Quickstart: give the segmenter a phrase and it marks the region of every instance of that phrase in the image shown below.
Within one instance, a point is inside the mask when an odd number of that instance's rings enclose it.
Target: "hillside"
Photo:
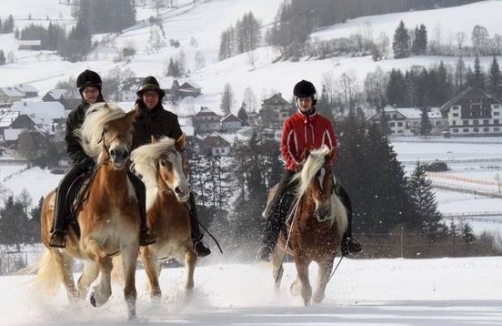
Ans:
[[[204,94],[192,101],[187,101],[175,110],[184,111],[205,105],[218,112],[221,93],[225,84],[230,83],[235,95],[234,112],[239,108],[245,88],[250,87],[259,101],[274,92],[282,92],[287,99],[295,82],[301,79],[308,79],[320,86],[324,75],[329,74],[336,78],[345,73],[354,74],[361,85],[367,73],[380,66],[385,72],[395,67],[405,69],[413,65],[431,66],[441,60],[452,64],[458,59],[453,57],[413,57],[405,59],[373,62],[370,56],[360,57],[338,57],[322,60],[310,60],[302,59],[297,62],[286,61],[273,63],[279,55],[276,50],[265,46],[247,54],[242,54],[220,62],[217,61],[221,32],[250,11],[261,21],[264,33],[272,21],[282,0],[219,0],[194,2],[186,0],[178,2],[180,9],[167,9],[161,13],[163,27],[166,32],[167,45],[170,39],[179,40],[180,48],[165,46],[156,53],[148,45],[151,26],[145,20],[154,13],[153,9],[140,9],[137,14],[138,24],[117,35],[96,35],[94,40],[107,40],[88,56],[88,61],[70,63],[51,53],[34,51],[19,51],[13,35],[0,34],[0,47],[5,53],[14,52],[14,62],[0,67],[0,86],[7,86],[18,83],[32,83],[42,94],[54,87],[58,81],[74,77],[85,68],[93,69],[105,76],[113,69],[130,70],[137,76],[156,75],[165,87],[170,87],[172,79],[164,76],[169,58],[185,57],[190,74],[186,78],[200,85]],[[470,35],[474,25],[481,24],[487,28],[491,35],[498,33],[502,28],[498,13],[502,11],[502,1],[487,1],[464,6],[434,10],[418,11],[360,18],[313,33],[312,38],[324,39],[349,35],[362,29],[370,23],[374,36],[384,31],[390,39],[399,21],[402,20],[411,28],[423,22],[427,27],[431,38],[440,35],[443,42],[452,42],[455,34],[462,31],[467,35],[466,44],[470,43]],[[6,3],[2,11],[2,19],[11,12],[15,18],[17,28],[32,22],[47,23],[46,18],[60,21],[67,25],[72,23],[69,7],[59,4],[60,0],[20,0]],[[115,62],[114,59],[122,47],[133,44],[137,52],[130,62]],[[204,55],[205,68],[195,70],[195,55],[198,51]],[[481,60],[487,70],[491,57]],[[28,14],[24,8],[30,8],[31,21],[27,20]],[[472,65],[472,58],[465,58],[466,65]]]

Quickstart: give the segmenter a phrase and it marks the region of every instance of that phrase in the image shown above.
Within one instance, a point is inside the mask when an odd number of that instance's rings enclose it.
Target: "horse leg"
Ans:
[[[137,291],[135,285],[135,280],[136,264],[138,257],[139,247],[139,243],[136,241],[135,243],[131,243],[127,245],[122,246],[121,254],[124,274],[124,278],[125,283],[124,290],[124,297],[127,305],[128,311],[128,319],[131,320],[136,317],[136,309]]]
[[[305,306],[310,306],[310,302],[312,295],[312,289],[309,280],[309,274],[308,267],[310,262],[304,258],[296,257],[295,262],[296,267],[297,271],[297,279],[292,286],[296,283],[296,284],[301,286],[300,292],[304,302]]]
[[[84,263],[83,270],[81,275],[77,282],[77,286],[80,299],[84,299],[88,292],[90,285],[95,281],[99,274],[99,268],[94,262],[86,260]]]
[[[61,281],[65,287],[69,301],[71,302],[78,298],[78,292],[74,282],[73,273],[73,258],[69,255],[65,253],[60,249],[50,249],[51,254],[54,258],[55,263],[57,267],[58,274]]]
[[[111,271],[113,266],[111,258],[107,256],[103,257],[99,257],[97,261],[101,275],[100,281],[97,285],[93,287],[90,299],[91,304],[95,307],[99,307],[105,304],[108,300],[111,295]]]
[[[150,284],[150,298],[160,300],[162,296],[162,294],[158,280],[159,278],[161,268],[157,254],[154,254],[148,246],[141,249],[141,259]]]
[[[186,269],[185,267],[186,274],[185,289],[188,290],[192,290],[194,286],[194,272],[197,260],[197,255],[190,249],[192,248],[187,248],[185,256],[185,263]]]
[[[272,262],[273,270],[273,275],[276,289],[279,289],[282,279],[284,270],[283,268],[282,259],[282,255],[278,254],[277,249],[273,251],[271,262]]]
[[[317,277],[317,282],[313,297],[313,303],[320,303],[324,299],[326,287],[329,281],[329,279],[333,266],[334,261],[334,257],[330,257],[329,259],[325,259],[322,261],[318,262],[319,267]]]

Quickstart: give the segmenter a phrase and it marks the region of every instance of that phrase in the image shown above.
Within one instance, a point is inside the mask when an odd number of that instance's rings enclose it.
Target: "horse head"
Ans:
[[[333,222],[334,216],[334,205],[332,199],[332,192],[334,185],[334,177],[330,165],[335,151],[330,149],[324,145],[319,149],[311,151],[309,150],[304,153],[306,159],[302,169],[295,177],[300,180],[298,188],[297,195],[300,196],[304,195],[309,197],[314,204],[314,215],[319,222]]]
[[[185,135],[183,134],[180,138],[176,140],[166,137],[157,140],[152,138],[152,143],[141,146],[133,151],[131,155],[134,170],[142,176],[147,188],[155,188],[173,193],[178,201],[185,202],[190,198],[190,186],[188,180],[188,172],[186,163],[183,152],[185,145]]]
[[[95,159],[99,163],[103,163],[107,158],[112,164],[115,169],[122,169],[127,165],[132,141],[133,123],[135,116],[134,110],[126,113],[114,103],[98,103],[89,108],[85,119],[80,129],[76,131],[81,140],[82,145],[87,154]]]

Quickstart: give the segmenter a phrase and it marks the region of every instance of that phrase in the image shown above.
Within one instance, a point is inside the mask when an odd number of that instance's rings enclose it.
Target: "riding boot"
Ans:
[[[350,198],[344,188],[339,184],[338,184],[337,188],[337,192],[340,198],[346,209],[347,215],[347,228],[342,238],[341,245],[341,252],[342,256],[349,256],[361,252],[362,250],[361,244],[355,239],[353,238],[352,233],[352,206]]]
[[[146,246],[152,244],[156,242],[156,237],[149,229],[147,225],[146,199],[146,189],[142,180],[135,175],[131,172],[129,172],[128,175],[135,190],[137,196],[140,219],[140,223],[139,246]]]
[[[203,235],[200,230],[200,228],[197,214],[194,196],[193,197],[193,193],[190,193],[189,203],[189,211],[191,227],[191,236],[193,244],[193,248],[198,257],[204,257],[209,255],[212,251],[202,242]]]
[[[65,204],[64,195],[66,192],[60,185],[57,189],[55,197],[55,204],[54,217],[52,226],[51,231],[51,236],[49,242],[49,246],[59,248],[66,248],[66,216],[67,216]]]
[[[54,247],[63,248],[66,246],[67,218],[69,214],[66,205],[66,198],[69,190],[74,181],[82,174],[82,169],[74,165],[62,178],[56,190],[53,225],[51,229],[51,236],[49,240],[49,246]]]
[[[263,232],[262,245],[257,254],[257,258],[266,262],[270,261],[272,252],[276,245],[280,231],[284,223],[284,216],[283,211],[288,211],[288,208],[282,209],[282,198],[292,186],[290,181],[295,172],[286,169],[276,190],[276,193],[271,202],[267,214]]]

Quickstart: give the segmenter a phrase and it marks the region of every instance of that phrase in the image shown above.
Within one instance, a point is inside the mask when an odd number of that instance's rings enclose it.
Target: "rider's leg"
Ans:
[[[70,187],[77,177],[81,175],[82,171],[77,167],[72,167],[67,173],[61,180],[56,191],[55,199],[54,216],[49,243],[50,246],[55,247],[64,248],[66,245],[66,235],[67,219],[68,213],[66,205],[66,198]]]
[[[156,237],[149,229],[147,225],[146,200],[146,189],[144,184],[140,178],[131,172],[129,170],[128,176],[132,184],[136,194],[138,202],[138,206],[140,215],[140,227],[139,242],[140,246],[146,246],[155,243]]]
[[[262,240],[262,245],[258,252],[258,258],[265,261],[269,261],[272,252],[276,245],[279,234],[284,222],[284,217],[281,213],[281,200],[283,196],[288,190],[292,188],[291,180],[294,174],[294,171],[288,170],[284,170],[282,177],[279,183],[275,194],[270,204],[270,207],[267,211],[267,213]]]
[[[189,211],[191,226],[191,235],[192,241],[194,245],[194,250],[198,257],[203,257],[209,255],[212,251],[202,242],[203,235],[200,229],[198,218],[195,201],[194,197],[193,192],[190,192],[190,196],[188,204],[189,206]]]
[[[360,252],[362,249],[361,244],[357,240],[353,238],[352,231],[352,215],[353,217],[352,209],[352,205],[351,200],[347,192],[341,184],[337,184],[337,192],[340,198],[346,209],[348,222],[347,228],[343,236],[341,244],[341,252],[343,256],[348,256],[348,255]]]

